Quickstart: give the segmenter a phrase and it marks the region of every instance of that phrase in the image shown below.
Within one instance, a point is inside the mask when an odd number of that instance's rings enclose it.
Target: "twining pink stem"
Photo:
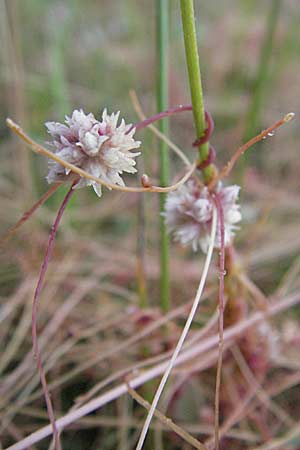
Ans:
[[[257,311],[248,317],[226,329],[224,333],[224,342],[228,342],[236,337],[241,335],[255,325],[262,322],[268,318],[280,313],[300,303],[300,298],[299,291],[295,293],[271,304],[265,312]],[[91,400],[77,409],[70,412],[64,416],[57,420],[57,428],[62,429],[111,402],[128,392],[128,387],[126,382],[118,385],[101,395]],[[208,337],[197,344],[190,347],[181,354],[176,361],[175,366],[198,359],[208,351],[214,348],[218,343],[218,336],[213,335]],[[166,369],[168,362],[162,362],[151,368],[135,375],[130,379],[130,386],[135,389],[158,376],[160,376]],[[51,435],[52,430],[51,426],[46,426],[29,435],[25,438],[9,447],[5,450],[24,450],[45,438]]]
[[[192,105],[181,105],[176,107],[172,108],[154,115],[134,125],[129,129],[127,133],[129,133],[134,127],[136,130],[140,130],[155,122],[164,118],[178,113],[192,110]],[[208,142],[213,132],[214,128],[214,123],[213,119],[211,115],[208,111],[205,111],[205,118],[207,126],[204,132],[203,136],[195,140],[192,144],[195,148]],[[199,163],[197,167],[200,170],[202,170],[208,166],[214,161],[216,156],[216,152],[214,148],[210,145],[208,154],[207,158]]]
[[[213,146],[211,144],[209,147],[209,150],[207,158],[202,161],[197,165],[197,169],[200,170],[202,170],[209,166],[212,162],[213,163],[216,157],[216,152]]]
[[[222,203],[220,198],[217,193],[213,193],[213,198],[217,209],[218,215],[218,226],[220,234],[220,241],[219,264],[219,292],[218,296],[219,304],[219,350],[217,366],[216,384],[215,391],[215,450],[219,450],[219,435],[220,397],[221,375],[222,370],[223,348],[223,341],[224,319],[224,287],[225,265],[225,234],[224,213]]]
[[[205,111],[205,119],[207,126],[207,127],[205,130],[204,135],[195,141],[194,140],[193,146],[197,147],[204,144],[209,141],[210,138],[214,130],[214,123],[213,119],[211,115],[208,111]]]
[[[140,130],[157,121],[180,112],[191,111],[192,109],[192,105],[179,105],[179,106],[171,108],[167,110],[154,115],[134,125],[129,129],[128,134],[134,127],[136,130]]]
[[[74,192],[73,187],[78,181],[77,179],[72,185],[65,197],[60,207],[54,223],[51,230],[43,262],[41,268],[37,284],[34,295],[32,311],[32,334],[33,350],[43,390],[45,400],[47,407],[48,414],[52,427],[55,446],[56,450],[61,450],[61,446],[58,431],[56,426],[54,412],[46,379],[42,363],[42,359],[38,344],[37,329],[37,315],[38,301],[41,290],[47,269],[50,259],[51,253],[58,228],[61,219],[69,200]]]
[[[28,210],[23,214],[21,218],[17,221],[15,225],[10,228],[0,239],[0,246],[10,238],[23,224],[29,220],[36,210],[45,203],[52,194],[61,186],[62,182],[57,182],[49,188],[49,190]]]

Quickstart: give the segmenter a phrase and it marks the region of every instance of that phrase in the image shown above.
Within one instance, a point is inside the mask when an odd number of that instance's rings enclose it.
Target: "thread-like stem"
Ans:
[[[161,186],[155,186],[150,183],[147,187],[134,187],[122,186],[104,181],[105,180],[99,178],[68,162],[59,157],[54,153],[46,149],[34,141],[23,131],[21,127],[8,118],[6,122],[10,129],[22,139],[30,146],[31,150],[48,158],[57,162],[64,167],[70,169],[73,173],[102,185],[110,189],[125,192],[148,192],[167,193],[177,189],[189,179],[195,169],[196,165],[195,163],[191,165],[187,173],[176,183],[170,186],[165,187]]]
[[[267,312],[257,311],[245,319],[226,329],[224,333],[224,343],[236,338],[259,323],[263,323],[267,317],[272,317],[300,303],[300,296],[298,292],[294,294],[277,301],[270,305]],[[123,382],[98,397],[94,398],[79,408],[74,410],[57,420],[57,426],[61,429],[66,427],[80,419],[113,401],[128,392],[127,384]],[[175,363],[176,366],[200,357],[217,345],[218,337],[213,335],[205,339],[181,353]],[[15,444],[5,450],[25,450],[36,443],[51,435],[51,426],[46,426],[39,429]],[[135,389],[143,385],[147,382],[162,374],[166,368],[166,363],[162,362],[147,370],[143,371],[130,379],[130,386]]]
[[[218,322],[219,334],[219,348],[217,365],[217,369],[215,393],[215,450],[219,450],[219,434],[220,436],[219,427],[220,405],[220,397],[221,377],[222,371],[223,349],[224,317],[224,287],[225,265],[225,233],[224,212],[222,202],[217,194],[213,195],[218,214],[218,231],[220,235],[219,269],[219,292],[218,296],[219,304],[219,318]]]
[[[206,126],[203,95],[200,67],[198,52],[196,31],[195,24],[193,0],[180,0],[181,12],[185,49],[187,66],[189,78],[191,96],[196,134],[197,139],[201,138],[205,132]],[[209,154],[209,143],[207,142],[199,146],[199,163],[207,159]],[[202,170],[205,182],[209,182],[212,178],[215,171],[213,165],[211,164]]]
[[[157,110],[161,111],[166,109],[168,105],[168,77],[169,73],[168,69],[169,31],[169,0],[156,0],[157,14],[157,60],[158,64],[157,79]],[[160,214],[159,222],[160,234],[160,303],[162,311],[167,311],[170,307],[169,276],[169,237],[166,228],[164,217]],[[160,182],[161,186],[167,186],[169,182],[169,156],[168,147],[165,142],[159,141],[160,157]],[[167,119],[162,119],[159,124],[159,131],[167,136],[169,127]],[[160,213],[164,211],[166,194],[162,194],[159,199],[159,203]]]
[[[55,238],[61,218],[67,205],[69,200],[74,192],[73,187],[77,180],[72,185],[64,199],[59,210],[49,236],[48,244],[46,250],[34,295],[32,311],[32,334],[33,350],[43,390],[45,400],[50,421],[52,426],[55,445],[56,450],[61,450],[61,447],[58,430],[56,426],[54,412],[47,383],[45,374],[43,369],[42,358],[39,348],[37,333],[37,315],[38,301],[41,290],[49,262]]]
[[[294,112],[290,112],[284,116],[284,117],[277,121],[271,126],[264,130],[256,136],[251,139],[236,150],[236,151],[227,163],[223,167],[220,171],[218,175],[209,183],[208,187],[211,191],[219,180],[223,179],[223,178],[228,176],[239,159],[241,155],[245,153],[250,147],[264,139],[268,137],[273,137],[274,133],[278,128],[292,120],[295,116]]]
[[[216,233],[217,217],[216,209],[214,207],[210,242],[204,266],[195,299],[179,340],[158,387],[145,422],[137,445],[136,450],[141,450],[143,446],[151,421],[163,390],[166,384],[172,369],[176,363],[177,358],[181,350],[193,320],[199,304],[205,284],[207,277],[210,264],[212,257]]]
[[[186,104],[188,105],[179,105],[175,107],[169,108],[154,115],[148,118],[145,118],[140,122],[132,126],[128,131],[128,134],[134,127],[136,131],[137,131],[145,128],[151,124],[155,122],[181,112],[192,111],[192,108],[193,109],[191,104]],[[134,102],[136,103],[137,101],[137,97],[135,92],[131,90],[131,95]],[[140,109],[140,104],[138,104],[138,105]]]
[[[27,222],[37,209],[45,203],[51,195],[53,195],[56,191],[61,185],[62,184],[61,182],[57,182],[48,189],[43,195],[30,209],[26,211],[16,223],[6,232],[4,234],[0,239],[0,247],[15,234],[23,224]]]
[[[156,120],[155,117],[159,116],[159,114],[155,116],[152,116],[151,121],[148,125],[150,130],[160,139],[166,142],[166,143],[171,150],[176,153],[179,158],[184,162],[184,164],[190,167],[191,163],[183,151],[166,136],[157,129],[152,123]],[[137,96],[135,91],[131,89],[130,95],[133,106],[138,116],[142,122],[139,123],[141,124],[145,123],[147,120]],[[189,104],[190,110],[193,108]]]

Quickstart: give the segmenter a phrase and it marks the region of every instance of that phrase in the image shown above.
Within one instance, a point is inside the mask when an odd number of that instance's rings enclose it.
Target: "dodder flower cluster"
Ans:
[[[174,235],[174,240],[179,242],[185,246],[191,244],[194,251],[196,251],[199,245],[203,252],[207,252],[210,239],[214,203],[208,191],[207,187],[200,187],[196,179],[192,179],[187,183],[179,188],[176,192],[170,192],[167,197],[164,215],[168,231]],[[237,201],[240,187],[236,185],[225,187],[224,188],[220,182],[216,189],[216,192],[221,202],[224,212],[225,234],[225,245],[229,244],[237,228],[236,223],[241,220],[240,206],[235,202]],[[215,243],[216,248],[220,248],[220,227],[218,225]]]
[[[119,185],[124,186],[124,182],[120,175],[124,172],[133,173],[137,172],[135,166],[136,162],[134,158],[140,154],[139,152],[131,153],[130,150],[140,147],[141,142],[133,139],[135,131],[131,124],[126,125],[123,118],[119,126],[117,126],[120,112],[109,115],[105,109],[102,115],[102,121],[97,121],[92,113],[86,115],[82,110],[74,110],[71,117],[66,116],[66,125],[54,122],[48,122],[45,124],[53,140],[52,144],[56,147],[55,154],[66,162],[73,164],[94,176],[101,179],[106,182]],[[70,170],[55,162],[49,161],[49,172],[47,178],[48,183],[65,180],[70,175]],[[75,188],[79,188],[92,185],[98,196],[101,196],[101,185],[93,181],[81,177]]]

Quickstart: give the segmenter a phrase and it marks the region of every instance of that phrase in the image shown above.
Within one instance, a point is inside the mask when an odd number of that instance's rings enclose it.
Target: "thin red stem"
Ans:
[[[52,426],[55,448],[58,450],[62,450],[58,430],[56,426],[54,412],[47,383],[45,374],[43,369],[42,358],[39,348],[37,333],[37,315],[38,301],[41,290],[49,262],[55,238],[61,218],[68,203],[74,191],[73,188],[78,181],[77,179],[72,185],[65,197],[60,207],[54,223],[51,230],[43,262],[41,267],[39,276],[34,295],[32,311],[32,337],[34,357],[35,357],[38,371],[40,377],[49,418]]]
[[[16,232],[34,213],[39,207],[43,205],[54,192],[61,186],[62,182],[57,182],[48,189],[43,195],[30,209],[25,212],[22,216],[0,239],[0,246],[13,236]]]
[[[254,137],[237,149],[231,158],[220,171],[218,176],[213,179],[208,185],[209,190],[212,190],[218,182],[220,180],[229,175],[238,160],[243,153],[249,149],[249,148],[263,139],[274,134],[274,131],[280,127],[294,118],[294,113],[289,113],[269,127]]]
[[[253,312],[250,316],[227,328],[224,334],[224,341],[229,342],[237,337],[242,335],[245,331],[250,329],[257,324],[265,321],[266,317],[272,317],[300,303],[300,296],[298,292],[283,299],[272,303],[265,314],[260,311]],[[89,414],[117,399],[128,392],[126,383],[122,382],[101,395],[89,401],[84,405],[72,411],[59,419],[57,422],[60,428],[65,428],[70,425]],[[175,364],[177,366],[181,364],[188,363],[196,358],[200,357],[213,348],[216,344],[216,336],[213,335],[201,341],[182,353],[178,358]],[[147,382],[164,373],[167,362],[163,362],[154,366],[150,369],[141,372],[129,379],[131,387],[135,389],[143,385]],[[17,443],[11,446],[6,450],[25,450],[36,443],[51,435],[51,426],[46,426],[37,430]],[[299,374],[294,374],[279,386],[291,387],[299,383]],[[272,392],[279,391],[273,388]]]
[[[134,125],[129,129],[127,133],[129,133],[132,129],[139,130],[145,128],[149,125],[155,122],[178,113],[188,111],[192,111],[192,105],[179,105],[179,106],[171,108],[167,110],[154,115]],[[197,147],[207,142],[211,136],[213,132],[214,128],[214,123],[213,119],[211,115],[208,111],[205,111],[205,118],[207,126],[205,130],[204,135],[198,139],[194,141],[192,145]],[[213,159],[210,154],[210,157],[213,160],[215,156],[215,152]],[[207,162],[205,160],[203,163]]]
[[[223,349],[223,341],[224,319],[224,287],[225,265],[225,234],[224,213],[222,203],[220,199],[217,194],[213,194],[213,198],[217,209],[218,215],[218,226],[220,234],[220,242],[219,265],[219,292],[218,296],[219,304],[219,319],[218,323],[219,331],[219,352],[218,356],[217,369],[215,393],[215,450],[219,450],[219,428],[220,406],[220,397],[221,375],[222,371]]]
[[[205,130],[204,135],[195,141],[194,140],[193,146],[197,147],[204,144],[208,142],[213,132],[214,128],[214,122],[211,115],[208,111],[205,111],[205,118],[207,126],[207,127]]]
[[[179,106],[171,108],[165,111],[163,111],[148,118],[132,126],[128,132],[129,133],[134,127],[137,131],[138,130],[142,129],[155,122],[162,119],[173,115],[177,113],[188,111],[192,111],[192,105],[179,105]]]
[[[129,129],[127,133],[129,133],[132,129],[139,130],[143,129],[151,124],[164,118],[178,113],[188,111],[192,111],[192,105],[181,105],[161,112],[150,117],[134,125]],[[214,128],[214,123],[213,119],[211,115],[208,111],[205,111],[205,119],[207,126],[204,132],[203,136],[193,142],[192,146],[197,147],[204,144],[208,142],[213,132]],[[209,151],[208,155],[206,159],[200,162],[197,167],[199,170],[203,170],[211,164],[212,164],[215,159],[216,155],[215,149],[211,146],[209,146]]]

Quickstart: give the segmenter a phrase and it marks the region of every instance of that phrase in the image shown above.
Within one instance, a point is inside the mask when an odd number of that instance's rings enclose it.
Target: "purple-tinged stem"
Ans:
[[[52,194],[56,192],[57,189],[61,186],[62,182],[57,182],[48,189],[43,195],[30,209],[25,212],[22,216],[0,239],[0,246],[2,245],[15,234],[22,225],[29,220],[36,210],[45,203]]]
[[[149,125],[164,118],[168,117],[181,112],[192,111],[192,105],[181,105],[174,107],[167,110],[154,115],[134,125],[129,129],[128,134],[134,127],[137,131],[138,130],[145,128]]]
[[[127,133],[128,133],[133,129],[140,130],[155,122],[160,120],[166,117],[173,115],[177,113],[188,111],[192,111],[192,105],[180,105],[180,106],[168,109],[150,117],[134,125],[129,129]],[[205,111],[205,119],[207,126],[204,132],[203,136],[193,142],[193,147],[197,147],[206,144],[209,140],[213,132],[214,128],[214,123],[213,119],[211,115],[208,111]],[[216,155],[215,150],[210,144],[207,157],[198,164],[197,167],[198,170],[203,170],[212,164],[215,159]]]
[[[136,131],[145,128],[149,125],[155,122],[178,113],[194,110],[191,104],[187,105],[180,105],[161,112],[154,115],[142,121],[135,124],[129,129],[127,133],[129,133],[134,127]],[[205,119],[207,126],[203,136],[195,141],[194,140],[193,146],[197,146],[207,143],[212,134],[214,129],[214,123],[213,119],[211,115],[208,111],[205,111]]]
[[[208,189],[212,190],[218,182],[225,177],[228,176],[240,157],[252,146],[262,140],[268,137],[274,135],[274,131],[294,118],[295,114],[291,112],[285,115],[284,117],[277,121],[271,126],[264,130],[256,136],[251,139],[236,150],[236,151],[227,163],[223,167],[219,173],[208,185]]]
[[[272,303],[269,307],[266,312],[257,311],[248,317],[229,327],[225,330],[224,337],[224,343],[229,342],[242,334],[247,330],[256,325],[265,321],[266,317],[271,317],[299,304],[300,300],[299,292],[298,292]],[[82,406],[70,412],[56,421],[60,429],[64,428],[102,407],[115,400],[129,391],[126,383],[122,383],[112,388],[101,395],[92,399]],[[203,340],[196,345],[190,347],[179,355],[175,363],[175,367],[200,357],[213,348],[217,345],[218,336],[212,335]],[[130,380],[130,386],[135,389],[143,385],[147,382],[164,373],[168,363],[164,361],[149,369],[135,375]],[[51,435],[52,429],[49,425],[34,432],[5,450],[25,450],[36,443]]]
[[[37,367],[40,378],[47,407],[48,414],[52,427],[55,446],[56,450],[62,450],[58,430],[56,426],[54,412],[47,383],[45,374],[43,368],[41,355],[38,344],[37,329],[37,315],[38,301],[41,290],[50,259],[51,253],[58,228],[61,219],[65,209],[74,191],[73,188],[78,181],[77,179],[72,185],[65,197],[60,207],[54,223],[51,230],[43,262],[41,267],[39,276],[34,295],[32,311],[32,339],[34,356],[36,360]]]
[[[215,450],[219,450],[219,427],[220,405],[220,391],[222,367],[223,353],[223,341],[224,319],[224,287],[225,265],[225,236],[224,213],[222,203],[217,193],[212,195],[217,209],[218,217],[218,224],[220,232],[220,241],[219,264],[219,292],[218,296],[219,302],[219,319],[218,323],[219,329],[219,352],[218,356],[217,369],[215,393]]]
[[[202,145],[208,142],[214,130],[214,123],[213,119],[211,115],[208,111],[205,111],[205,119],[207,126],[207,128],[206,128],[203,136],[198,139],[194,141],[193,146],[197,147]]]

